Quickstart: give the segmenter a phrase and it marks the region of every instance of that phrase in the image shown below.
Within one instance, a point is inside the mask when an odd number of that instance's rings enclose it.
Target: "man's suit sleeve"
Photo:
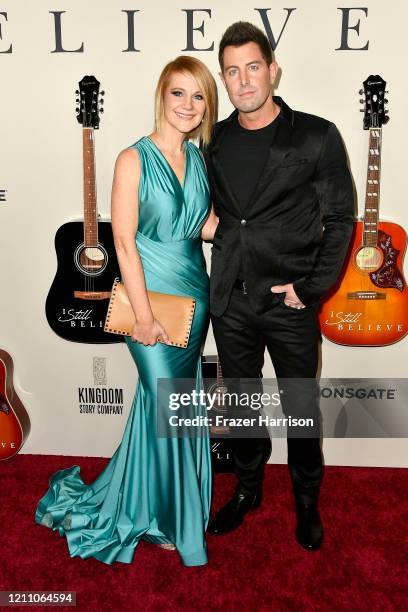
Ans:
[[[200,138],[199,144],[199,148],[202,154],[205,163],[207,167],[208,166],[209,156],[209,144],[205,145],[204,144],[202,140]]]
[[[322,239],[313,271],[309,275],[294,282],[293,287],[299,299],[306,305],[318,302],[337,280],[347,252],[352,232],[354,216],[354,198],[352,181],[343,144],[339,132],[334,124],[330,122],[322,147],[317,167],[314,181],[321,210],[321,219],[324,229]]]
[[[200,141],[199,147],[202,153],[206,167],[207,175],[210,191],[210,196],[212,204],[217,215],[217,208],[214,195],[214,184],[212,164],[211,155],[211,147],[212,141],[214,137],[215,127],[213,127],[211,142],[209,144],[205,145]]]

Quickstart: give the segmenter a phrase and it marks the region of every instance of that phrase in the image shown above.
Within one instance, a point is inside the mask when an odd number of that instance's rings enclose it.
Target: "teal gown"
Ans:
[[[157,378],[192,378],[197,391],[202,389],[200,352],[208,322],[208,279],[200,234],[202,225],[209,212],[210,198],[206,169],[199,150],[193,143],[185,141],[185,177],[182,185],[164,156],[149,137],[143,137],[131,146],[137,149],[141,162],[141,176],[139,186],[139,223],[135,240],[142,261],[148,290],[196,297],[196,306],[188,349],[163,345],[145,346],[126,337],[127,346],[135,362],[139,375],[135,394],[121,443],[100,475],[89,486],[83,482],[78,465],[58,471],[50,477],[49,488],[39,502],[35,514],[35,522],[53,529],[66,538],[71,557],[94,558],[108,564],[115,562],[131,563],[137,546],[141,539],[154,543],[174,543],[185,566],[205,565],[207,561],[205,534],[209,517],[212,481],[209,433],[204,427],[204,435],[192,437],[159,437],[157,430]],[[205,415],[205,406],[197,407],[195,414]]]

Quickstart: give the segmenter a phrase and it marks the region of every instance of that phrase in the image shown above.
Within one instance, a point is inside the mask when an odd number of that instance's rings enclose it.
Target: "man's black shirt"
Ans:
[[[258,129],[246,129],[241,126],[237,116],[233,121],[228,133],[228,138],[224,139],[220,146],[219,157],[226,178],[242,209],[246,206],[255,190],[258,181],[268,157],[269,150],[275,134],[278,117],[265,127]],[[241,259],[238,278],[245,280]]]

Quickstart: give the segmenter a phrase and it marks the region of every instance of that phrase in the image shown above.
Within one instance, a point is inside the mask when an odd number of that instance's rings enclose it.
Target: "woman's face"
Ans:
[[[164,105],[164,119],[173,127],[182,133],[186,133],[190,132],[199,126],[203,118],[206,108],[203,95],[195,78],[190,75],[178,72],[174,72],[170,76],[167,84],[165,88],[163,101]]]

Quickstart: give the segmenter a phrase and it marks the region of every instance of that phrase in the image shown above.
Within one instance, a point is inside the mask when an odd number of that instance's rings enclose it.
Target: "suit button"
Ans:
[[[247,221],[244,219],[241,220],[241,225],[244,226],[246,225]]]

